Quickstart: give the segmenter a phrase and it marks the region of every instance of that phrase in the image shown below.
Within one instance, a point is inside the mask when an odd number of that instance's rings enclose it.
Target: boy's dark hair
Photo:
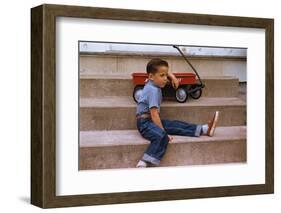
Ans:
[[[148,75],[150,73],[155,74],[157,71],[157,67],[160,66],[164,66],[169,67],[167,61],[163,60],[159,58],[155,58],[151,59],[148,63],[146,69]]]

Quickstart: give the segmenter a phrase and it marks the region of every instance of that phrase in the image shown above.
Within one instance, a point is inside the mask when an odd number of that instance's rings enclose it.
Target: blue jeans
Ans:
[[[162,158],[166,152],[169,141],[168,135],[177,135],[186,136],[199,137],[201,134],[202,125],[199,125],[186,122],[177,120],[173,120],[161,119],[162,124],[165,130],[164,130],[157,125],[149,118],[142,118],[137,120],[137,128],[141,135],[146,139],[150,141],[150,144],[144,154],[142,158],[143,161],[149,162],[155,165],[159,165]]]

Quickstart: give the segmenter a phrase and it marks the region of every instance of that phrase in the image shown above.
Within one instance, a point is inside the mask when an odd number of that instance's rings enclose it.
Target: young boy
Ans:
[[[216,111],[212,119],[207,124],[199,125],[177,120],[160,119],[160,105],[162,101],[162,93],[161,89],[165,86],[169,77],[175,90],[179,84],[177,78],[169,71],[169,67],[167,62],[161,59],[156,58],[149,61],[147,65],[148,80],[143,88],[142,93],[137,105],[136,115],[137,121],[137,129],[143,137],[150,141],[150,143],[142,158],[138,163],[136,167],[146,167],[150,164],[155,166],[159,165],[161,160],[165,153],[169,142],[173,139],[171,135],[177,135],[198,137],[201,135],[213,136],[218,118],[220,112]]]

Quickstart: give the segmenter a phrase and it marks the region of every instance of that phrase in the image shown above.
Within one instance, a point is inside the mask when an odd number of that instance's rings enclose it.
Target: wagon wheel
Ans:
[[[188,95],[186,87],[183,86],[179,87],[176,91],[176,99],[179,103],[183,103],[186,102],[187,98],[188,100]]]
[[[143,86],[135,86],[133,93],[133,97],[135,102],[138,103],[138,101],[141,96],[143,88]]]
[[[201,97],[202,93],[202,89],[201,88],[197,90],[188,94],[194,99],[199,99]],[[190,89],[194,89],[198,86],[195,85],[190,88]]]

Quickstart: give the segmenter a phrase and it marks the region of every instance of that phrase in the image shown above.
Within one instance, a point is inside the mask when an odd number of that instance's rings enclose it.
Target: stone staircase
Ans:
[[[84,75],[80,74],[80,130],[79,153],[79,170],[107,169],[120,168],[130,168],[135,167],[150,142],[142,137],[137,130],[135,114],[136,110],[136,104],[133,99],[132,95],[134,86],[131,79],[131,75],[106,75],[98,74]],[[220,110],[220,115],[218,126],[213,137],[202,136],[200,137],[174,136],[173,142],[169,144],[168,150],[161,162],[160,166],[176,166],[242,162],[246,162],[246,102],[239,97],[239,82],[237,78],[229,76],[214,76],[202,77],[205,87],[201,98],[197,100],[189,98],[186,103],[179,103],[175,101],[173,97],[163,97],[163,101],[161,107],[161,119],[181,120],[201,124],[206,123],[212,116],[215,110]]]

